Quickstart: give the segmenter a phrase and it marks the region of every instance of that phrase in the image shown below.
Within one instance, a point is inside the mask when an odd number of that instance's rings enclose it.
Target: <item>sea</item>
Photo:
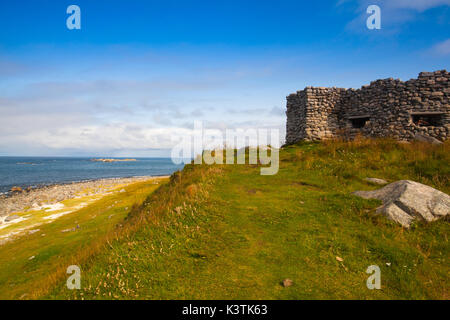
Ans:
[[[138,161],[108,162],[102,162],[92,161],[92,158],[60,157],[0,157],[0,193],[7,193],[12,187],[16,186],[24,188],[68,183],[94,180],[106,178],[121,178],[143,176],[158,176],[169,175],[178,170],[183,168],[183,164],[178,165],[173,163],[170,158],[132,158]]]

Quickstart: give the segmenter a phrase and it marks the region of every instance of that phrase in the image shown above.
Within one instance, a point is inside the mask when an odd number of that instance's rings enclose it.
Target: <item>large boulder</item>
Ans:
[[[446,216],[450,213],[450,196],[440,191],[428,186],[409,180],[401,180],[374,191],[356,191],[354,194],[366,199],[377,199],[382,201],[383,205],[377,209],[377,213],[385,214],[388,218],[399,223],[404,227],[409,228],[412,222],[416,219],[424,220],[430,222]]]
[[[414,137],[415,140],[421,142],[425,142],[430,143],[434,145],[440,145],[444,143],[441,141],[431,136],[429,136],[417,133]]]

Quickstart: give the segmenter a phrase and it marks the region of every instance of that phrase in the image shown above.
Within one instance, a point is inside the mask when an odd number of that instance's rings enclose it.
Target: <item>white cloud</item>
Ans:
[[[388,1],[384,1],[384,3],[387,7],[403,9],[412,9],[420,12],[433,8],[441,6],[450,5],[450,0],[390,0]]]
[[[437,44],[432,48],[432,52],[439,55],[450,55],[450,39],[448,39],[444,41]]]
[[[364,9],[371,4],[375,4],[381,7],[389,9],[410,9],[421,12],[429,9],[441,6],[450,6],[450,0],[341,0],[337,2],[337,6],[345,5],[351,3],[358,3],[359,7]]]
[[[153,149],[165,149],[173,146],[172,137],[178,137],[183,134],[186,129],[174,127],[164,128],[159,128],[131,123],[110,123],[112,124],[98,125],[66,126],[49,128],[44,126],[20,132],[4,134],[3,129],[0,138],[0,147],[3,149],[10,149],[15,146],[21,146],[27,148],[32,147],[34,153],[36,148],[40,148],[44,150],[77,150],[90,153],[97,153],[108,152],[111,150],[139,150],[143,151]],[[27,150],[22,150],[23,153],[27,153]],[[51,118],[54,122],[59,120]]]
[[[366,10],[369,5],[376,4],[381,8],[382,26],[382,30],[384,34],[394,34],[398,33],[402,25],[408,22],[413,21],[422,13],[430,9],[443,6],[450,6],[450,0],[341,0],[337,2],[337,7],[343,7],[347,6],[352,8],[356,12],[357,16],[347,24],[346,29],[353,32],[360,33],[366,33],[370,32],[366,27],[366,20],[368,16]]]
[[[244,122],[258,115],[260,119],[257,129],[267,127],[264,123],[270,120],[267,109],[261,108],[255,112],[243,113],[237,120],[236,117],[226,118],[228,101],[219,97],[204,99],[217,87],[210,83],[203,84],[198,80],[190,84],[137,81],[118,81],[106,81],[46,82],[34,82],[20,86],[12,95],[6,91],[0,97],[0,148],[2,154],[21,155],[71,155],[75,154],[102,155],[124,154],[130,152],[129,156],[142,155],[154,155],[153,149],[169,149],[175,145],[177,138],[186,133],[195,120],[208,120],[212,123],[221,119],[220,129],[235,127],[239,121]]]
[[[285,117],[286,115],[285,111],[286,112],[285,108],[277,107],[279,106],[275,106],[271,109],[270,114],[271,115],[276,116],[280,116]]]

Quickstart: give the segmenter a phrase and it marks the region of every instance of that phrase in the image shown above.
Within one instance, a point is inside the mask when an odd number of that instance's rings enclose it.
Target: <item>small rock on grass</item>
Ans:
[[[13,215],[9,216],[3,221],[8,222],[18,219],[19,218],[20,218],[18,215]]]
[[[371,183],[380,185],[384,185],[388,183],[386,180],[377,178],[365,178],[364,180]]]
[[[293,285],[293,281],[290,279],[284,279],[282,283],[283,287],[289,287]]]

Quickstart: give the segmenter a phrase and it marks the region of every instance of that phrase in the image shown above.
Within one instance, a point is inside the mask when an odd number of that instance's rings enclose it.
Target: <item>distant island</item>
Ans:
[[[91,159],[91,161],[100,162],[116,162],[133,161],[137,161],[137,159]]]

